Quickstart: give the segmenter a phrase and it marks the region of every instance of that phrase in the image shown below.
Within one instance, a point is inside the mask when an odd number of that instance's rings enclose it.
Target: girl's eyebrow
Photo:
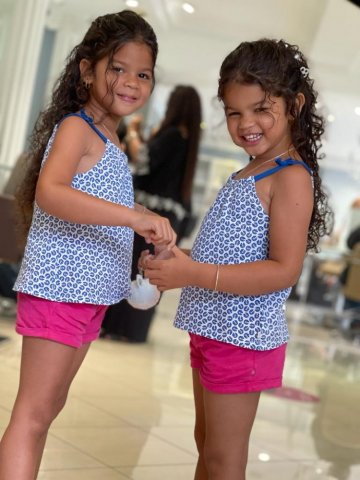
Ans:
[[[114,57],[112,61],[112,64],[116,64],[115,63],[125,66],[128,66],[128,63],[125,61],[118,59],[117,59]],[[147,67],[140,68],[139,70],[143,71],[147,71],[151,72],[153,71],[151,67],[145,66]]]
[[[263,99],[261,100],[249,105],[250,107],[254,107],[259,105],[263,105],[266,101],[266,99]],[[238,108],[234,108],[230,106],[225,106],[225,110],[238,110]]]

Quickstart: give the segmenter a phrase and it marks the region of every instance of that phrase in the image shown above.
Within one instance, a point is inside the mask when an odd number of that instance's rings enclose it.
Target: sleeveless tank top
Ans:
[[[195,287],[187,287],[182,290],[174,324],[177,328],[223,342],[255,350],[270,350],[287,342],[289,337],[285,314],[285,302],[292,290],[289,288],[262,295],[242,296]],[[312,173],[306,164],[290,158],[286,160],[276,159],[276,166],[258,175],[236,180],[234,172],[220,191],[216,199],[203,220],[191,252],[191,258],[198,262],[216,264],[237,264],[268,259],[269,246],[269,217],[265,212],[258,198],[255,186],[255,182],[290,165],[299,164]]]
[[[22,263],[14,288],[18,291],[54,301],[108,305],[116,303],[130,295],[130,277],[132,256],[133,232],[130,228],[122,226],[118,227],[109,226],[76,224],[52,216],[41,210],[35,202],[32,222]],[[89,116],[82,110],[79,114],[75,113],[66,116],[79,116],[98,134],[105,144],[105,150],[100,160],[90,170],[75,175],[72,182],[72,188],[117,204],[133,208],[134,202],[132,179],[126,155],[99,131]],[[56,125],[47,145],[42,164],[46,162],[59,125]]]

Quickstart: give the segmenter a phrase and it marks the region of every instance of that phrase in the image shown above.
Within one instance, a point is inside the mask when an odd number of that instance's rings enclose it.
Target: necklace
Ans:
[[[282,157],[283,155],[292,151],[296,148],[292,147],[277,155],[272,158],[265,161],[261,163],[249,171],[247,172],[245,172],[247,176],[251,173],[257,170],[262,166],[273,161],[278,158]],[[256,158],[255,156],[254,160]]]
[[[115,145],[116,143],[112,133],[110,131],[102,121],[101,124],[101,125],[106,131],[108,133],[111,140]]]

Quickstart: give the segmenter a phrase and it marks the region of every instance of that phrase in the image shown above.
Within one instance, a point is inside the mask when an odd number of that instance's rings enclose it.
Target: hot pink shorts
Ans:
[[[77,348],[98,338],[101,326],[107,307],[103,305],[59,302],[49,300],[18,292],[16,331],[20,334],[26,336],[37,337],[54,341]]]
[[[282,377],[285,358],[286,344],[271,350],[261,351],[248,349],[207,338],[194,334],[190,334],[190,353],[191,367],[199,370],[200,380],[203,386],[208,390],[218,393],[238,393],[255,392],[280,387],[282,383]]]

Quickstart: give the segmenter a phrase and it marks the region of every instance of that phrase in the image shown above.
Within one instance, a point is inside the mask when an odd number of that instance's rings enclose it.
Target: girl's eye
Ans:
[[[151,75],[144,73],[140,73],[139,76],[142,79],[146,80],[150,80],[152,79]]]
[[[267,112],[269,109],[269,107],[259,107],[255,109],[255,112],[258,113]]]
[[[228,112],[226,116],[229,118],[232,117],[238,116],[239,114],[239,113],[235,111],[233,112]]]
[[[117,73],[121,73],[125,70],[121,67],[117,66],[112,66],[112,70],[116,72]]]

